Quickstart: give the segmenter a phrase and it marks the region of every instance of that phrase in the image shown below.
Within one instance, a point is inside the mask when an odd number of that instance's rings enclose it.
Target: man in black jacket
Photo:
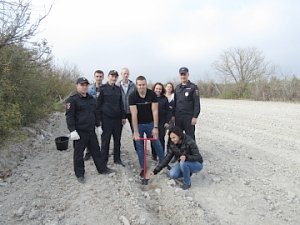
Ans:
[[[66,102],[66,118],[67,126],[70,132],[70,140],[73,140],[74,152],[74,168],[75,174],[79,182],[84,183],[84,172],[85,174],[84,165],[83,154],[86,147],[90,150],[93,160],[99,173],[103,173],[103,169],[101,161],[101,157],[99,145],[97,137],[95,133],[95,126],[99,127],[96,121],[96,101],[92,96],[87,93],[89,83],[87,79],[82,77],[77,80],[76,84],[76,88],[77,92],[73,95],[68,98]]]
[[[175,125],[182,129],[187,134],[195,140],[195,126],[197,122],[197,118],[200,112],[200,100],[199,91],[197,85],[188,80],[189,75],[189,71],[187,67],[182,67],[179,69],[180,79],[181,83],[175,87],[174,102],[174,111],[173,116],[175,116]]]
[[[105,167],[109,170],[106,166],[108,161],[109,153],[109,148],[111,136],[113,136],[114,142],[114,163],[119,164],[125,166],[121,160],[120,151],[120,145],[122,124],[124,125],[126,121],[126,116],[123,105],[121,91],[120,87],[116,86],[116,82],[118,78],[118,72],[114,70],[111,70],[108,75],[108,82],[100,87],[100,94],[97,100],[97,119],[101,124],[103,132],[101,138],[101,151],[103,155]]]

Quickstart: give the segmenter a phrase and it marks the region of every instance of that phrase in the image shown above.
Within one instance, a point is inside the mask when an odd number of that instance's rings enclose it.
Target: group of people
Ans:
[[[95,83],[90,85],[89,81],[83,77],[79,78],[76,83],[76,93],[68,98],[66,102],[66,119],[68,128],[70,132],[70,140],[73,140],[74,150],[74,171],[79,182],[84,183],[84,161],[92,157],[99,174],[109,174],[113,171],[107,166],[109,155],[109,148],[111,136],[113,137],[114,147],[113,159],[115,164],[126,166],[121,159],[120,147],[121,143],[121,135],[123,126],[128,120],[133,136],[133,145],[138,157],[140,168],[140,176],[144,177],[144,143],[141,139],[145,134],[147,138],[154,138],[151,142],[152,154],[152,159],[156,161],[158,156],[159,163],[150,175],[155,175],[168,165],[170,161],[177,162],[170,170],[170,178],[175,179],[183,177],[182,189],[187,189],[191,187],[191,182],[190,178],[193,173],[199,172],[202,168],[203,160],[195,141],[195,127],[200,111],[200,100],[198,86],[189,80],[189,70],[185,67],[179,68],[180,82],[175,88],[170,82],[165,85],[158,82],[153,85],[152,90],[148,88],[147,81],[144,76],[137,76],[135,83],[129,80],[129,69],[124,67],[121,71],[122,79],[117,83],[119,75],[115,69],[108,72],[107,83],[103,84],[104,74],[100,69],[94,72]],[[167,149],[165,152],[165,138],[166,130],[168,130],[168,138]],[[101,150],[98,142],[97,135],[101,136]],[[84,157],[85,148],[86,152]]]

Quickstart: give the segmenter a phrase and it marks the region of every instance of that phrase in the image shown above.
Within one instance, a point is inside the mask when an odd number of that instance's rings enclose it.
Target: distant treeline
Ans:
[[[300,102],[300,79],[295,76],[291,77],[287,77],[282,79],[274,76],[267,80],[262,80],[250,82],[243,91],[242,93],[241,93],[239,84],[233,83],[217,83],[213,81],[198,81],[198,86],[202,97],[213,98],[238,99],[249,99],[263,101],[283,101]]]
[[[216,72],[219,74],[223,81],[222,83],[209,82],[199,81],[199,86],[201,90],[202,96],[209,97],[227,98],[236,99],[248,99],[268,101],[300,101],[300,80],[295,76],[286,76],[278,75],[278,66],[273,65],[266,61],[263,53],[254,47],[248,47],[246,48],[231,48],[225,49],[216,61],[212,65]]]

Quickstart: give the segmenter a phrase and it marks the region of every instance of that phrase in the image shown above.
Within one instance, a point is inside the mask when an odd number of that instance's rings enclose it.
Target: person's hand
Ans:
[[[167,123],[165,123],[164,126],[165,129],[169,129],[169,126],[171,126]]]
[[[153,128],[152,130],[152,134],[153,138],[158,138],[158,128]]]
[[[150,172],[149,176],[151,177],[152,176],[157,175],[159,171],[158,172],[155,168],[152,172]]]
[[[122,125],[125,125],[126,123],[126,119],[122,119]]]
[[[75,130],[71,132],[70,135],[70,140],[73,140],[71,141],[75,140],[79,140],[80,138],[80,137],[76,130]]]
[[[186,156],[185,155],[181,155],[180,158],[180,162],[185,162],[186,158]]]
[[[197,121],[197,120],[198,119],[193,117],[191,121],[191,125],[194,125],[192,126],[196,125]]]
[[[97,126],[99,127],[96,127],[97,135],[101,136],[101,135],[103,132],[101,126]]]
[[[133,138],[136,142],[137,141],[141,138],[140,137],[138,132],[134,132],[133,134]]]

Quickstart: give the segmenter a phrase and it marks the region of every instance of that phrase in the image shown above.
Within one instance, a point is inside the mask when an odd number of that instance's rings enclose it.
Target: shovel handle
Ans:
[[[143,140],[146,141],[144,140],[148,141],[146,140],[154,141],[159,139],[157,138],[140,138],[137,140]]]
[[[148,140],[153,141],[158,140],[158,138],[139,138],[140,141],[144,141],[144,178],[146,181],[147,167],[147,142]]]

